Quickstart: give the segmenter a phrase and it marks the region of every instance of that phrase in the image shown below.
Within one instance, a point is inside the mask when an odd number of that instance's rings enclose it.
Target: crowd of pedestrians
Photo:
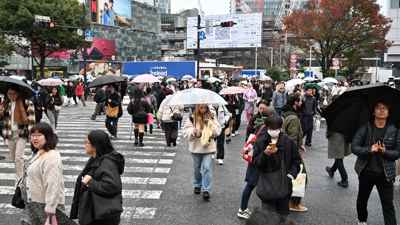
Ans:
[[[233,138],[238,134],[243,120],[246,134],[240,156],[247,162],[246,176],[237,216],[250,221],[255,215],[249,208],[251,194],[255,192],[262,203],[262,210],[273,211],[279,215],[279,222],[286,224],[289,212],[308,212],[307,208],[302,201],[308,181],[304,152],[311,150],[313,131],[319,128],[320,113],[336,98],[345,92],[347,84],[319,87],[309,84],[286,87],[285,82],[260,81],[254,80],[243,81],[225,80],[219,83],[210,83],[206,81],[186,81],[123,85],[118,83],[109,84],[96,88],[93,99],[96,104],[93,114],[88,116],[94,121],[98,115],[105,114],[105,123],[108,133],[98,130],[91,131],[86,137],[84,149],[89,158],[83,170],[77,178],[71,211],[68,219],[77,219],[81,225],[119,224],[122,211],[122,186],[121,179],[125,163],[124,157],[114,149],[111,140],[118,139],[118,120],[124,114],[123,101],[126,92],[130,98],[126,111],[131,117],[134,146],[143,147],[146,133],[152,134],[154,125],[165,131],[165,143],[167,147],[177,146],[178,131],[181,127],[193,161],[193,194],[202,194],[204,201],[210,201],[212,192],[214,159],[219,166],[224,166],[225,148],[229,148]],[[57,150],[57,121],[62,106],[68,107],[72,100],[85,106],[87,94],[82,81],[75,83],[68,81],[66,85],[48,88],[33,84],[35,95],[31,98],[20,95],[18,86],[10,87],[0,107],[0,117],[4,124],[2,134],[7,141],[11,158],[16,164],[16,187],[20,189],[22,198],[25,203],[23,224],[43,225],[45,220],[65,213],[63,167],[60,154]],[[372,188],[377,187],[381,200],[385,225],[397,225],[394,204],[394,183],[400,169],[396,169],[396,162],[400,157],[400,138],[397,127],[388,120],[391,115],[391,105],[384,101],[377,101],[374,106],[371,122],[360,127],[352,140],[348,141],[343,134],[328,127],[326,135],[328,142],[328,158],[334,159],[334,164],[325,168],[328,176],[332,178],[338,169],[342,180],[337,184],[345,189],[349,186],[348,177],[344,164],[345,157],[353,153],[357,156],[356,171],[359,177],[359,188],[356,207],[360,225],[365,225],[368,217],[367,205]],[[194,105],[170,104],[174,94],[193,87],[207,89],[217,93],[228,87],[242,88],[240,93],[222,95],[228,105],[198,104]],[[32,157],[24,162],[24,148],[27,141],[31,141]],[[50,124],[40,122],[44,114],[48,117]],[[298,185],[294,180],[301,183],[303,191],[297,192]],[[299,181],[300,174],[305,176],[305,180]]]

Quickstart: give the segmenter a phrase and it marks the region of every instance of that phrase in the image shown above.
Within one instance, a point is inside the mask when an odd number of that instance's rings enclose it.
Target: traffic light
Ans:
[[[238,23],[236,23],[233,21],[224,21],[226,22],[221,22],[220,26],[223,27],[232,27],[237,24]]]

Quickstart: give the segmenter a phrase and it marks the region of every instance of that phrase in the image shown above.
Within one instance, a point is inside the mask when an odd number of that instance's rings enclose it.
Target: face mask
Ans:
[[[278,138],[280,133],[280,129],[274,130],[267,129],[269,130],[267,131],[268,133],[271,137],[272,138]]]

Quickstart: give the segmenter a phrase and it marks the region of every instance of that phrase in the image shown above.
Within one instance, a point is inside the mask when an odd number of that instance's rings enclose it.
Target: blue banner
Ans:
[[[124,63],[123,68],[123,74],[131,76],[139,75],[144,74],[151,74],[155,76],[163,76],[174,77],[178,79],[185,75],[190,75],[196,78],[196,61],[145,61],[143,62],[128,62]]]
[[[265,74],[265,70],[242,70],[240,74],[240,76],[245,78],[258,77]]]

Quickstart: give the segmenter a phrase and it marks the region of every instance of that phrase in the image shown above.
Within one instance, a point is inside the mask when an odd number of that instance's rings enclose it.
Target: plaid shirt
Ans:
[[[19,137],[28,139],[30,130],[35,124],[35,111],[34,104],[29,100],[25,100],[24,104],[26,111],[28,119],[28,125],[19,125],[18,127],[19,133]],[[7,104],[5,108],[4,115],[3,114],[4,127],[2,131],[3,137],[6,139],[10,139],[12,138],[11,117],[11,104]]]

